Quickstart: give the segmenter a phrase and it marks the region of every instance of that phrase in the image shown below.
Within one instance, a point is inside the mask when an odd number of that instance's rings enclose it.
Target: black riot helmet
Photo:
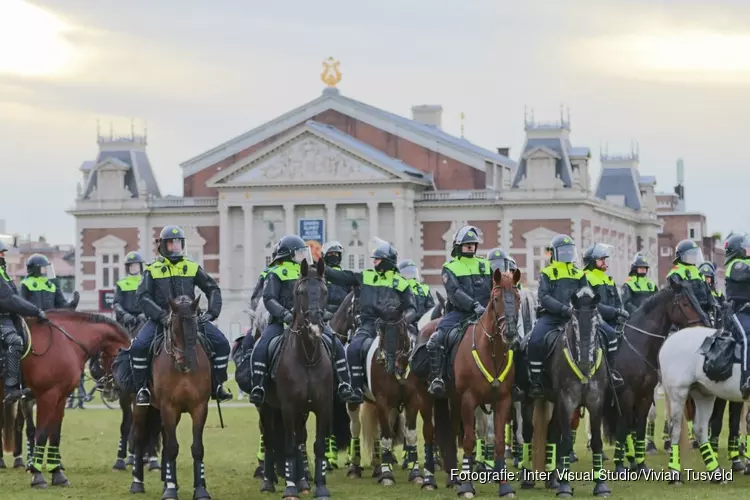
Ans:
[[[398,262],[398,267],[399,273],[407,279],[412,279],[420,281],[419,269],[417,265],[414,261],[409,259],[405,259]]]
[[[735,259],[746,259],[750,254],[750,235],[744,234],[732,234],[725,242],[725,265]]]
[[[127,254],[125,258],[126,273],[129,275],[140,275],[143,271],[143,267],[144,261],[142,255],[138,252],[132,251]]]
[[[647,273],[650,266],[645,256],[637,252],[631,264],[630,269],[629,276],[646,276]],[[646,268],[646,272],[641,273],[637,270],[643,268]]]
[[[701,248],[692,240],[687,239],[679,242],[676,247],[675,258],[673,264],[681,263],[687,265],[698,266],[704,262],[703,254]]]
[[[5,254],[9,249],[7,245],[0,238],[0,267],[5,268],[6,266]]]
[[[182,260],[185,255],[185,233],[181,228],[175,225],[168,225],[162,229],[159,236],[158,243],[158,251],[160,255],[174,264]]]
[[[474,226],[467,225],[460,228],[456,233],[453,240],[453,246],[451,256],[455,257],[459,256],[470,257],[474,257],[476,253],[476,249],[474,252],[462,252],[462,245],[467,244],[476,244],[477,247],[483,243],[483,235],[482,231]]]
[[[715,286],[716,273],[715,266],[710,262],[705,262],[699,266],[699,271],[703,276],[705,280],[713,290]]]
[[[593,269],[597,268],[596,261],[600,259],[605,259],[610,257],[610,253],[612,246],[600,243],[597,243],[587,248],[583,255],[583,264],[586,269]]]
[[[554,237],[551,241],[550,248],[551,246],[551,262],[576,263],[578,257],[577,254],[577,248],[572,238],[567,235],[561,234]]]
[[[379,263],[375,265],[375,270],[379,272],[385,272],[385,271],[397,269],[398,261],[398,251],[387,241],[376,238],[374,240],[375,245],[371,255],[371,259],[380,259]]]
[[[324,244],[322,249],[323,259],[326,266],[332,267],[336,267],[340,266],[342,260],[343,248],[340,242],[336,241],[329,241]]]
[[[27,259],[26,264],[27,274],[32,277],[36,277],[45,276],[50,279],[55,279],[55,273],[52,264],[46,256],[42,254],[33,254]]]
[[[300,237],[296,235],[287,235],[279,240],[276,250],[275,261],[290,261],[299,263],[308,258],[309,253],[309,249],[304,240]]]
[[[515,260],[508,255],[506,251],[499,247],[488,250],[486,258],[490,261],[493,272],[497,269],[499,269],[503,272],[512,271],[516,269],[517,267]]]

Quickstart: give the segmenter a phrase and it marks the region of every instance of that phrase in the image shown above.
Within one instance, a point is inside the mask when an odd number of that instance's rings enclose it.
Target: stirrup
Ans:
[[[263,403],[265,398],[265,389],[261,386],[254,386],[251,390],[249,397],[250,402],[254,404],[259,405]]]
[[[230,401],[234,398],[231,392],[223,387],[223,384],[219,384],[215,389],[214,398],[220,402],[225,402]]]
[[[136,406],[150,406],[151,400],[151,395],[149,390],[145,386],[138,391],[136,398]]]
[[[432,380],[428,389],[428,393],[435,395],[440,395],[444,394],[445,390],[445,384],[441,377],[437,377]]]

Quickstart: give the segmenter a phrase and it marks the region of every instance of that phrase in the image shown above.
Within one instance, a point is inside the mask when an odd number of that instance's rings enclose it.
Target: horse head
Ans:
[[[193,299],[184,295],[169,300],[170,314],[169,324],[166,329],[165,336],[165,349],[174,359],[176,368],[180,371],[187,372],[195,370],[197,365],[196,348],[198,337],[198,315],[200,295]]]
[[[311,340],[322,338],[325,321],[324,317],[327,305],[328,293],[324,277],[325,265],[322,259],[319,259],[315,265],[309,265],[306,260],[301,263],[300,278],[295,285],[294,296],[294,305],[292,329],[294,333],[306,335]]]
[[[574,312],[572,319],[567,325],[564,338],[575,346],[577,364],[582,373],[588,374],[592,365],[596,364],[597,343],[600,318],[597,308],[601,298],[588,286],[583,288],[571,297],[571,302]]]
[[[675,279],[671,277],[667,279],[669,288],[673,293],[673,299],[670,305],[666,309],[667,315],[672,324],[676,325],[681,328],[685,328],[697,325],[708,327],[712,327],[710,320],[705,312],[700,305],[690,283]]]
[[[480,321],[486,333],[491,339],[497,335],[501,335],[503,342],[509,344],[515,340],[517,335],[518,314],[520,307],[520,296],[517,285],[522,275],[518,269],[504,273],[497,268],[492,275],[493,284],[489,304]],[[491,320],[491,326],[484,323]]]
[[[412,341],[408,333],[408,327],[401,312],[396,307],[390,306],[384,309],[384,315],[378,319],[378,324],[377,328],[381,353],[384,354],[385,367],[388,374],[396,375],[402,381],[412,347]]]

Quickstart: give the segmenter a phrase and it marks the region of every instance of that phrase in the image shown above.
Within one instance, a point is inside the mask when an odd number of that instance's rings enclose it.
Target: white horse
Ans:
[[[661,381],[669,409],[670,435],[672,446],[669,466],[673,473],[674,482],[681,481],[680,451],[684,448],[687,442],[687,428],[682,437],[684,408],[689,395],[695,403],[695,414],[693,424],[693,431],[708,471],[715,474],[714,478],[720,481],[724,479],[716,457],[716,451],[711,449],[708,432],[709,421],[717,397],[734,402],[744,402],[740,389],[740,366],[735,363],[732,370],[732,377],[722,382],[716,382],[708,378],[703,371],[704,357],[699,351],[706,338],[715,333],[715,329],[704,327],[692,327],[677,331],[668,337],[659,352],[659,362],[661,374]]]

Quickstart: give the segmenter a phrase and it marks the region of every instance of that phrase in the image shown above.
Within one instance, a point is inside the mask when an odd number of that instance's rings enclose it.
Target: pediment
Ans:
[[[527,243],[538,244],[545,243],[543,244],[548,244],[558,233],[549,229],[545,227],[538,227],[534,229],[527,232],[522,235],[524,239]]]
[[[116,236],[109,234],[93,242],[92,245],[95,249],[99,250],[103,249],[112,250],[121,250],[126,246],[127,242]]]
[[[103,160],[97,164],[96,169],[98,171],[125,171],[130,168],[128,164],[116,158],[108,157]]]
[[[532,148],[525,152],[523,156],[525,159],[544,158],[551,158],[560,159],[561,155],[555,151],[547,147],[543,146],[537,146]]]
[[[256,156],[250,157],[246,163],[229,168],[227,172],[221,172],[208,181],[208,186],[223,187],[262,185],[365,183],[401,181],[399,177],[379,166],[374,162],[346,150],[310,132],[305,132]]]

